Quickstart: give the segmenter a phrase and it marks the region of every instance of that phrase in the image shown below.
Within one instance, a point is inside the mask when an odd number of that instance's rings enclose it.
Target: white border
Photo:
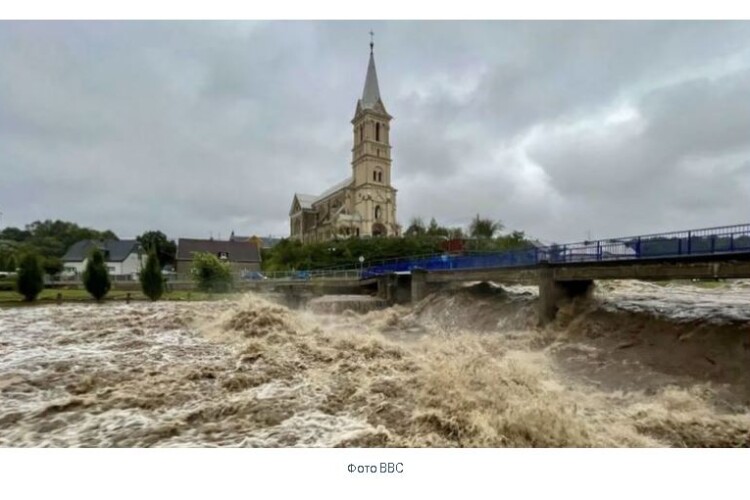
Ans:
[[[0,450],[3,498],[147,499],[276,498],[354,498],[358,499],[511,498],[639,499],[643,498],[680,499],[732,498],[745,493],[750,450],[607,449],[591,450],[569,449],[477,449],[473,450],[359,449],[352,450],[232,449],[131,449]],[[349,473],[348,464],[378,464],[382,461],[403,462],[403,474]]]
[[[613,2],[590,0],[525,0],[520,2],[477,0],[448,1],[426,0],[417,1],[391,0],[276,0],[272,2],[227,0],[131,0],[127,2],[109,2],[98,0],[26,0],[6,3],[0,10],[0,19],[249,19],[313,19],[317,20],[368,19],[582,19],[590,20],[605,19],[750,19],[750,3],[736,0],[689,1],[665,0],[658,1],[636,0]]]
[[[642,498],[681,499],[731,498],[745,493],[749,450],[287,450],[174,450],[27,450],[1,449],[0,458],[1,489],[3,498],[149,499],[272,498],[316,497],[335,498],[522,498],[629,499]],[[109,2],[85,0],[50,1],[7,2],[0,13],[3,19],[342,19],[346,18],[419,19],[591,19],[608,18],[655,19],[714,19],[750,17],[750,3],[723,1],[682,3],[565,1],[494,3],[474,0],[441,4],[380,0],[371,2],[230,2],[223,0],[162,3],[140,0],[114,5]],[[403,462],[404,474],[350,474],[346,466],[378,464],[382,461]]]

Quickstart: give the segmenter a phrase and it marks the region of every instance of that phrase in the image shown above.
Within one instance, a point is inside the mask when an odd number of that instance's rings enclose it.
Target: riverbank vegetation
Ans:
[[[324,242],[306,243],[289,239],[283,239],[273,248],[263,250],[263,268],[267,271],[280,271],[306,269],[356,268],[360,266],[359,256],[364,258],[362,265],[383,260],[402,258],[412,256],[461,251],[498,251],[528,248],[532,244],[521,231],[502,233],[503,227],[501,222],[484,218],[477,214],[468,228],[441,226],[434,218],[426,225],[422,218],[416,217],[409,224],[401,237],[356,238],[336,239]]]
[[[39,294],[34,302],[27,302],[23,296],[14,291],[0,290],[0,307],[15,307],[39,305],[49,305],[59,303],[96,303],[95,299],[83,288],[46,288]],[[166,292],[160,297],[160,301],[195,301],[218,300],[239,298],[242,293],[232,294],[220,294],[204,292],[193,290],[176,290]],[[150,299],[140,291],[131,291],[112,289],[100,303],[122,303],[128,300],[137,301],[150,301]]]

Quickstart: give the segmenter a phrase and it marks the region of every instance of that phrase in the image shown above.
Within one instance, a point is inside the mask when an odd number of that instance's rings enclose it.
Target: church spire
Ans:
[[[370,48],[370,55],[365,84],[362,96],[361,103],[363,108],[372,108],[377,104],[380,99],[380,95],[373,53],[374,43],[372,40],[373,33],[370,32],[371,37]]]

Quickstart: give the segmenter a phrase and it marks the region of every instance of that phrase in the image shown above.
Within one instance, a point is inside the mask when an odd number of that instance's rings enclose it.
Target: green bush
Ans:
[[[34,253],[28,253],[22,257],[18,271],[17,279],[16,283],[17,291],[24,296],[25,300],[30,302],[35,300],[44,287],[44,272],[40,257]]]
[[[102,253],[98,248],[94,248],[88,257],[86,267],[83,274],[83,282],[86,289],[98,302],[109,292],[111,286],[111,281],[104,261],[104,257]]]
[[[61,259],[56,257],[46,257],[43,262],[43,268],[46,273],[51,276],[55,276],[60,274],[64,269],[64,265]]]
[[[366,260],[365,265],[376,260],[390,259],[408,256],[429,254],[441,252],[444,238],[423,235],[405,238],[397,237],[361,238],[351,238],[304,244],[298,241],[289,239],[283,239],[273,248],[263,252],[263,266],[266,271],[279,271],[295,269],[323,269],[335,267],[359,268],[360,264],[358,259],[362,255]]]
[[[16,280],[16,278],[8,277],[10,278],[0,278],[0,291],[18,291]]]
[[[229,264],[221,261],[213,254],[206,252],[196,252],[194,256],[191,271],[194,280],[198,289],[202,291],[211,292],[219,292],[221,293],[230,291],[232,286],[232,276]]]
[[[0,241],[0,271],[7,272],[16,272],[17,268],[17,254],[18,252],[17,245]]]
[[[161,271],[159,260],[153,248],[148,255],[146,263],[139,275],[141,286],[143,293],[153,301],[158,300],[163,294],[165,290],[165,283]]]
[[[491,237],[466,238],[460,228],[444,228],[431,221],[429,228],[415,229],[410,236],[336,239],[322,242],[303,243],[292,239],[282,239],[274,248],[262,250],[263,269],[268,272],[307,269],[314,270],[319,269],[342,268],[356,269],[360,267],[359,256],[365,257],[364,267],[376,261],[432,254],[444,252],[446,240],[455,238],[463,240],[465,251],[504,251],[528,248],[530,243],[522,231],[514,231],[509,234]],[[480,218],[479,233],[490,234],[498,231],[499,223],[491,221],[488,223]],[[418,220],[413,223],[417,228],[423,223]]]

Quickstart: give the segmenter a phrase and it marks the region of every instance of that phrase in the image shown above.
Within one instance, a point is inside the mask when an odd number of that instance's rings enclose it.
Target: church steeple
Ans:
[[[361,101],[363,108],[373,109],[381,98],[380,95],[376,69],[375,65],[374,56],[372,49],[373,44],[371,42],[371,49],[365,83]]]
[[[371,37],[370,46],[370,53],[368,65],[362,97],[357,102],[357,107],[355,115],[365,110],[372,110],[381,114],[388,115],[380,95],[377,73],[374,58],[374,43],[372,40],[373,33],[370,32]]]
[[[390,141],[390,122],[392,118],[387,112],[381,98],[374,58],[374,45],[371,40],[369,60],[362,97],[357,102],[357,108],[352,122],[353,128],[352,166],[356,187],[364,184],[390,187],[391,150]]]
[[[324,241],[339,237],[360,237],[397,236],[401,233],[396,217],[396,190],[391,183],[391,165],[390,124],[393,118],[385,109],[380,93],[374,58],[374,44],[371,37],[369,60],[361,97],[350,96],[356,100],[356,109],[351,123],[353,133],[351,171],[351,176],[319,196],[295,194],[290,213],[291,237],[303,241]]]

